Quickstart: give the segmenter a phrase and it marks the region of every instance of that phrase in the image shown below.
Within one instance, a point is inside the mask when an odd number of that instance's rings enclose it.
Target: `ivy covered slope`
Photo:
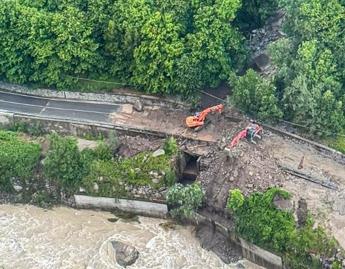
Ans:
[[[149,186],[154,189],[166,186],[172,186],[175,182],[174,159],[177,153],[176,141],[171,138],[166,141],[163,154],[156,156],[149,152],[142,152],[130,158],[124,158],[113,154],[113,150],[108,143],[102,142],[93,150],[89,149],[79,150],[75,139],[71,137],[61,137],[53,134],[50,138],[50,147],[44,162],[44,175],[55,185],[67,192],[73,192],[77,191],[79,187],[83,187],[88,194],[97,196],[116,197],[130,197],[131,193],[127,190],[129,186]]]
[[[241,0],[207,1],[203,0],[191,1],[169,1],[155,0],[151,1],[135,0],[65,0],[61,1],[21,0],[6,0],[0,2],[0,76],[13,82],[24,83],[31,82],[60,87],[72,86],[74,81],[73,76],[101,77],[120,81],[152,93],[173,93],[186,94],[195,89],[206,86],[216,86],[228,76],[230,70],[234,70],[243,59],[243,37],[230,23],[236,18],[236,13],[241,6]]]
[[[138,196],[138,189],[144,186],[151,191],[146,198],[146,193],[141,193],[141,197],[150,199],[152,195],[159,194],[158,198],[163,197],[162,191],[175,184],[176,179],[175,170],[175,164],[178,153],[178,147],[174,138],[167,139],[161,150],[155,154],[151,152],[142,152],[132,157],[124,158],[115,153],[119,145],[113,137],[99,142],[97,148],[79,150],[76,138],[72,137],[64,137],[54,134],[43,137],[35,137],[34,141],[43,141],[45,150],[41,153],[41,146],[37,143],[29,142],[34,138],[14,132],[0,130],[0,191],[9,194],[22,193],[23,202],[34,202],[37,195],[42,202],[61,202],[62,192],[66,198],[78,191],[80,187],[84,188],[87,194],[97,196],[116,197],[114,198]]]

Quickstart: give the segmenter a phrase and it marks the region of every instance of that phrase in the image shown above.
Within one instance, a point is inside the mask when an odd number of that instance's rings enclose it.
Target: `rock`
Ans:
[[[86,193],[86,192],[85,188],[81,187],[79,187],[79,192],[82,193]]]
[[[152,180],[152,181],[154,184],[158,184],[161,180],[161,178],[159,177],[154,177]]]
[[[14,183],[13,187],[16,192],[21,192],[23,188],[22,186],[15,184]]]
[[[139,256],[139,253],[136,248],[118,241],[111,241],[112,245],[115,251],[116,260],[119,265],[125,267],[126,269],[126,267],[135,263]]]
[[[297,220],[299,227],[304,226],[307,220],[308,212],[307,203],[305,199],[303,198],[301,198],[298,202],[298,206],[296,214],[297,214]]]
[[[153,152],[152,156],[155,157],[157,157],[165,154],[165,153],[164,149],[160,149],[156,150],[155,152]]]
[[[98,192],[99,188],[98,184],[96,182],[93,184],[93,188],[96,193]]]
[[[291,200],[290,199],[286,199],[279,195],[276,195],[273,200],[273,203],[277,209],[284,211],[292,212],[293,210],[293,204]]]
[[[144,107],[141,101],[140,100],[136,100],[133,105],[133,109],[139,112],[142,112],[144,109]]]
[[[253,59],[253,63],[257,69],[261,72],[265,71],[270,65],[270,60],[269,55],[265,52],[262,53],[258,55]]]

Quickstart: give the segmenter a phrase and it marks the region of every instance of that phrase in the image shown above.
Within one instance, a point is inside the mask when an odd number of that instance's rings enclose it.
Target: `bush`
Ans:
[[[89,153],[86,152],[83,154],[85,159],[90,160],[94,158],[88,175],[83,180],[83,184],[86,188],[89,194],[96,195],[109,195],[117,197],[120,195],[124,195],[123,186],[127,185],[140,186],[150,186],[154,188],[159,188],[163,186],[169,186],[175,183],[175,174],[171,166],[172,165],[170,159],[167,155],[162,155],[154,158],[151,153],[143,152],[133,157],[125,159],[119,159],[112,161],[100,161]],[[154,183],[152,179],[154,177],[159,177],[160,179],[158,183]],[[98,187],[98,192],[93,187],[96,183]]]
[[[177,153],[179,149],[176,141],[174,137],[170,137],[165,140],[164,147],[165,154],[169,156],[175,155]]]
[[[343,135],[335,138],[331,138],[327,140],[326,139],[326,144],[331,147],[338,151],[343,152],[341,153],[345,154],[345,137]]]
[[[12,191],[13,189],[11,182],[11,179],[19,179],[25,185],[26,181],[32,177],[33,177],[35,169],[38,164],[40,156],[40,147],[38,144],[26,142],[20,139],[15,133],[11,132],[4,131],[0,131],[0,189],[7,191]]]
[[[246,239],[254,243],[278,252],[284,252],[287,246],[286,244],[290,239],[295,228],[295,223],[292,213],[277,210],[272,203],[275,196],[279,195],[283,197],[289,197],[288,193],[278,189],[274,188],[264,193],[255,193],[242,201],[241,191],[237,190],[231,191],[231,195],[228,201],[227,208],[231,210],[234,214],[236,227],[237,232]]]
[[[239,189],[229,191],[230,195],[227,204],[227,209],[233,214],[237,233],[249,241],[275,252],[283,256],[287,268],[300,269],[320,268],[320,262],[314,259],[311,254],[318,255],[323,258],[329,258],[333,257],[339,247],[338,243],[333,238],[329,237],[322,227],[314,228],[314,222],[310,215],[305,226],[298,229],[292,213],[279,210],[273,205],[273,198],[278,195],[284,198],[289,198],[290,194],[282,190],[273,187],[264,193],[255,193],[245,198]],[[334,264],[336,265],[337,259]]]
[[[94,151],[95,157],[95,158],[99,160],[106,161],[111,160],[113,156],[113,154],[110,147],[105,143],[103,142],[99,142],[97,146]]]
[[[15,132],[19,132],[26,133],[32,136],[40,136],[46,133],[46,132],[43,127],[43,125],[39,122],[34,123],[22,122],[15,122],[9,126],[8,129]]]
[[[107,161],[94,161],[91,165],[89,174],[82,180],[82,184],[85,188],[88,194],[106,197],[115,197],[117,198],[126,196],[126,192],[124,183],[125,179],[120,177],[116,167],[113,162]]]
[[[49,179],[56,183],[60,187],[64,187],[68,189],[74,190],[78,185],[80,183],[84,173],[83,169],[84,167],[78,147],[75,139],[70,137],[61,137],[55,134],[50,136],[50,147],[46,157],[44,160],[44,173],[47,177]]]
[[[181,184],[175,184],[169,191],[167,195],[167,202],[171,209],[170,213],[173,217],[181,220],[187,218],[191,218],[199,207],[202,205],[204,197],[204,192],[201,187],[200,183],[193,183],[192,185],[184,186]]]
[[[231,97],[231,101],[238,107],[245,112],[257,117],[262,120],[274,120],[278,119],[282,117],[282,113],[278,105],[278,101],[275,95],[276,89],[274,85],[268,80],[261,78],[253,69],[249,69],[245,75],[241,77],[237,77],[231,74],[229,83],[233,88],[233,93]]]

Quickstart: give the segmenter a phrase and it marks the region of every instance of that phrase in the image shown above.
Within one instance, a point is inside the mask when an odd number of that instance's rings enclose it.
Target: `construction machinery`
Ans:
[[[233,138],[231,142],[225,149],[226,151],[230,151],[233,148],[244,138],[245,138],[252,143],[256,144],[256,143],[253,138],[257,138],[261,139],[261,135],[263,131],[263,128],[259,125],[255,123],[252,123],[245,128],[245,129],[240,132]]]
[[[186,120],[186,124],[189,128],[193,128],[196,131],[200,130],[204,125],[205,123],[206,118],[209,113],[219,112],[221,114],[224,109],[224,105],[222,104],[217,105],[212,107],[210,107],[200,112],[195,113],[195,115],[187,117]]]

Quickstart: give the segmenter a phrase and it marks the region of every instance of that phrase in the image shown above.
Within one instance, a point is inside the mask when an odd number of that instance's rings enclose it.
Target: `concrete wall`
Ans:
[[[70,91],[60,91],[48,89],[31,89],[24,86],[0,82],[0,88],[7,91],[19,93],[50,98],[59,98],[77,100],[94,101],[98,102],[121,103],[127,103],[134,104],[137,100],[141,101],[143,105],[148,106],[161,106],[168,107],[176,109],[182,109],[188,107],[188,105],[177,100],[170,98],[161,98],[154,96],[137,94],[133,93],[126,92],[114,93],[85,93]]]
[[[216,230],[227,237],[227,238],[232,244],[235,249],[240,248],[242,253],[243,257],[252,262],[256,264],[264,267],[268,269],[283,269],[283,262],[281,257],[276,255],[257,246],[248,242],[242,238],[238,236],[235,232],[228,229],[221,224],[203,216],[197,213],[195,220],[194,225],[198,225],[200,223],[206,222],[210,222],[212,227],[213,225]]]
[[[152,217],[165,218],[167,217],[168,209],[166,204],[135,200],[120,199],[101,197],[96,197],[81,195],[74,195],[76,206],[78,208],[88,208],[111,209],[119,209],[125,211],[132,212],[138,214]]]

